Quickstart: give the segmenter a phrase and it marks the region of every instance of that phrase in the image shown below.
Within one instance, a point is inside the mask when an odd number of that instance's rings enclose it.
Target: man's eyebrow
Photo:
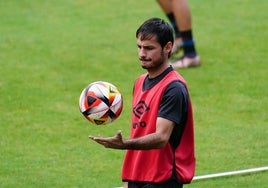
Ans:
[[[137,43],[137,46],[140,47],[149,48],[147,47],[152,48],[155,46],[149,44],[147,45],[142,45]]]

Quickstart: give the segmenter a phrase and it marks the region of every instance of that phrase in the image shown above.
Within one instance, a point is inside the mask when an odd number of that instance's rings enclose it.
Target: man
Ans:
[[[88,136],[93,140],[107,148],[120,149],[127,149],[122,170],[122,179],[125,183],[124,188],[137,188],[141,187],[152,188],[174,188],[182,187],[184,183],[189,183],[193,177],[195,166],[193,120],[191,102],[189,96],[185,80],[170,66],[168,59],[171,53],[173,42],[173,29],[168,23],[161,19],[157,18],[153,18],[144,22],[139,28],[136,33],[138,52],[140,63],[143,69],[147,69],[147,73],[140,76],[135,82],[133,91],[132,112],[132,121],[130,138],[124,138],[119,130],[114,137],[104,138],[100,136]]]
[[[184,55],[182,57],[175,59],[172,63],[173,68],[177,69],[184,68],[200,66],[201,65],[201,61],[199,56],[196,51],[192,31],[191,13],[190,10],[187,0],[157,0],[158,3],[167,16],[174,29],[175,33],[175,39],[173,49],[173,53],[179,52],[178,51],[181,47],[183,50]]]

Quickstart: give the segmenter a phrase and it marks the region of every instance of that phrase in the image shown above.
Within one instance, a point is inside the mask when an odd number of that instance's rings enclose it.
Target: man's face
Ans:
[[[163,49],[159,43],[157,41],[155,36],[152,37],[152,38],[144,40],[141,40],[139,36],[137,40],[138,53],[139,59],[141,63],[142,68],[149,70],[152,70],[156,69],[162,65],[167,58],[164,56],[166,55],[163,50]]]

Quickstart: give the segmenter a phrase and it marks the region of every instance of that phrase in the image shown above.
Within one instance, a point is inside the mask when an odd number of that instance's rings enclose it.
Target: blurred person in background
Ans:
[[[173,68],[177,69],[184,68],[200,66],[201,65],[201,61],[199,56],[197,53],[193,36],[192,29],[191,14],[189,6],[187,2],[187,0],[157,0],[158,3],[166,15],[170,22],[173,27],[175,34],[175,39],[173,48],[172,53],[173,55],[177,53],[181,49],[183,49],[183,56],[178,58],[171,62],[173,67]]]

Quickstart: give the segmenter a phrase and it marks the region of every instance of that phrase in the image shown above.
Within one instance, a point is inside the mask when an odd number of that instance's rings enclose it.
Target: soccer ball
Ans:
[[[97,81],[88,85],[81,93],[79,100],[79,105],[80,111],[84,116],[87,119],[92,123],[98,125],[103,125],[108,124],[112,122],[119,117],[123,108],[123,99],[121,94],[117,88],[117,87],[112,84],[108,82],[101,81]]]

